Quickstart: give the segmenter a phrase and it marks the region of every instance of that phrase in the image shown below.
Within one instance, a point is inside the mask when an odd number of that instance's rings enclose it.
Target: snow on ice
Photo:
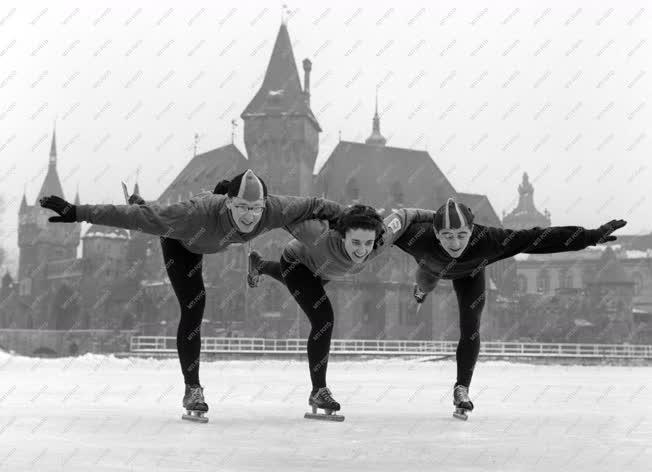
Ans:
[[[466,422],[452,418],[452,388],[455,372],[454,361],[418,362],[403,360],[331,361],[328,370],[329,385],[347,420],[342,423],[305,420],[309,385],[307,362],[274,360],[213,361],[201,363],[201,377],[209,407],[209,424],[181,421],[183,383],[177,359],[126,359],[95,355],[56,359],[30,358],[0,353],[0,471],[241,471],[363,471],[473,471],[652,471],[652,367],[542,365],[491,361],[478,363],[470,395],[476,407]]]

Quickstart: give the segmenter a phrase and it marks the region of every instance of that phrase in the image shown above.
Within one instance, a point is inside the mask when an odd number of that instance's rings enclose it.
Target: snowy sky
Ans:
[[[487,194],[497,213],[513,210],[522,173],[527,170],[535,187],[535,201],[540,210],[550,209],[553,224],[595,227],[615,217],[629,220],[628,235],[651,232],[652,197],[648,190],[650,175],[649,99],[651,91],[649,31],[652,27],[652,13],[645,2],[547,1],[399,2],[344,1],[287,3],[290,12],[288,26],[302,79],[301,59],[312,59],[312,108],[322,127],[317,171],[336,144],[339,130],[345,140],[363,141],[370,132],[375,87],[380,85],[381,130],[392,146],[427,150],[459,191]],[[0,184],[0,193],[6,202],[0,241],[9,252],[16,252],[17,207],[25,186],[32,205],[46,172],[53,121],[57,118],[58,169],[66,197],[72,199],[78,184],[82,203],[121,202],[120,179],[132,183],[140,165],[140,188],[145,198],[156,198],[192,157],[193,134],[200,133],[199,152],[229,143],[232,118],[238,118],[236,144],[243,150],[241,112],[259,88],[280,23],[282,2],[214,2],[190,0],[182,3],[165,1],[98,2],[3,2],[0,8]]]

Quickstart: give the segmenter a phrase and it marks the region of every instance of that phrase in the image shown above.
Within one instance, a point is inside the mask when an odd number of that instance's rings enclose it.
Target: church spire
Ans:
[[[41,197],[53,195],[59,196],[65,198],[57,171],[56,167],[57,163],[56,134],[56,128],[54,126],[51,144],[48,169],[43,183],[35,201],[35,205],[38,205]]]
[[[139,185],[138,183],[139,177],[139,173],[141,168],[140,164],[137,168],[136,175],[135,186],[134,184],[133,194],[138,195],[140,195]],[[195,156],[196,154],[196,148],[195,150]]]
[[[53,132],[50,151],[49,160],[49,166],[51,167],[55,167],[56,165],[57,158],[56,141],[56,123],[53,128]]]
[[[20,214],[24,213],[27,209],[28,205],[27,206],[26,194],[25,189],[23,195],[21,202],[19,210],[19,214]]]
[[[365,142],[366,144],[382,146],[385,146],[386,140],[382,135],[380,131],[380,118],[378,112],[378,87],[376,88],[375,107],[375,111],[373,119],[372,129],[372,133],[369,137]]]

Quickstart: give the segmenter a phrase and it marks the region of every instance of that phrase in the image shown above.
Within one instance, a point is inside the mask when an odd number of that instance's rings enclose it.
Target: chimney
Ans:
[[[302,61],[304,72],[304,92],[306,100],[307,105],[310,106],[310,73],[312,66],[312,62],[307,58]]]

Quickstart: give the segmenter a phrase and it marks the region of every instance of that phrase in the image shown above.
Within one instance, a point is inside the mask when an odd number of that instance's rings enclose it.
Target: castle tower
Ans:
[[[240,116],[244,121],[244,139],[250,166],[265,180],[270,193],[297,195],[310,195],[312,191],[312,174],[318,151],[318,133],[322,131],[310,108],[310,82],[311,62],[307,59],[303,60],[304,78],[304,88],[302,88],[287,27],[285,21],[280,27],[268,66],[261,87]]]
[[[545,210],[544,214],[540,213],[535,206],[533,197],[534,189],[528,178],[528,174],[524,172],[522,183],[518,186],[519,200],[517,207],[511,212],[503,217],[502,223],[506,228],[515,229],[526,229],[538,226],[544,228],[549,227],[551,223],[549,211]]]
[[[51,143],[48,168],[45,178],[37,195],[34,205],[28,205],[25,193],[19,209],[18,241],[19,251],[19,263],[18,278],[23,294],[27,295],[34,294],[45,287],[44,282],[47,264],[56,261],[75,259],[77,248],[79,244],[81,227],[80,223],[60,224],[50,224],[47,219],[55,214],[39,206],[39,199],[44,196],[55,195],[65,198],[57,171],[56,129],[54,130]],[[24,293],[26,287],[30,293]]]
[[[372,122],[372,133],[365,142],[367,144],[381,146],[386,146],[386,138],[381,134],[380,129],[380,118],[378,114],[378,92],[376,89],[375,109],[375,113]]]

